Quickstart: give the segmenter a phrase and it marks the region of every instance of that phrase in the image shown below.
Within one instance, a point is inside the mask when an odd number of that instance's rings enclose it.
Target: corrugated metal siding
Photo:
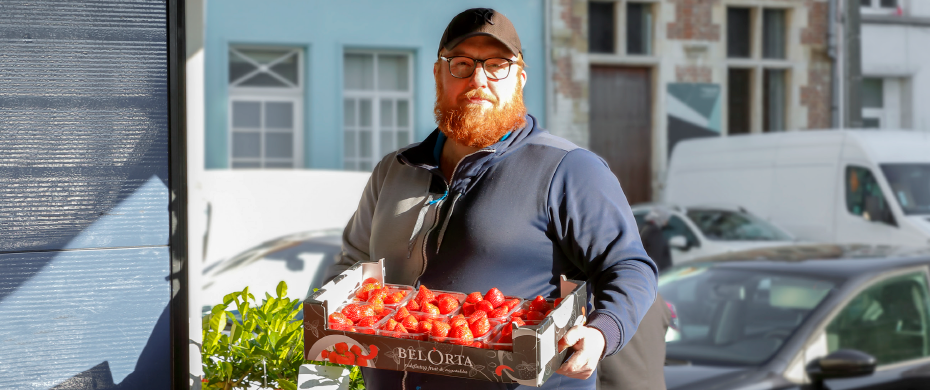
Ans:
[[[169,284],[168,141],[167,13],[165,1],[5,1],[0,2],[0,276],[0,389],[48,389],[64,382],[83,383],[72,378],[105,362],[115,382],[125,388],[168,388],[170,371],[168,321]]]

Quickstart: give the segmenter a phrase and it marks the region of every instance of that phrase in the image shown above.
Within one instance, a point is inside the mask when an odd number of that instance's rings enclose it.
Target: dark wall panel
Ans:
[[[115,388],[167,389],[170,372],[168,318],[169,285],[168,96],[168,49],[167,6],[164,0],[29,1],[3,0],[0,4],[0,276],[0,389],[46,389],[70,383],[69,388],[92,388],[93,380],[84,380],[81,373],[95,370],[109,375]],[[96,388],[108,388],[104,380]]]

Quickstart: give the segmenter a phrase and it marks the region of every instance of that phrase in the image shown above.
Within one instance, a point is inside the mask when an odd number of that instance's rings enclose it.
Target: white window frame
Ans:
[[[383,156],[381,148],[381,99],[392,99],[396,107],[396,100],[406,99],[408,103],[407,111],[408,119],[408,142],[402,145],[396,144],[394,150],[413,142],[415,129],[414,106],[415,79],[413,70],[415,57],[412,52],[392,50],[369,50],[345,49],[343,55],[343,72],[345,72],[345,55],[350,54],[373,55],[373,90],[355,90],[346,88],[343,80],[343,89],[342,110],[345,110],[345,101],[351,99],[355,101],[355,125],[351,130],[345,123],[345,111],[340,120],[343,129],[343,169],[349,170],[370,171]],[[408,91],[381,91],[377,89],[379,84],[378,59],[380,55],[402,55],[407,57],[407,69]],[[370,154],[363,156],[360,149],[360,106],[359,102],[364,99],[370,100],[372,105],[370,130],[372,133]],[[355,145],[345,145],[345,133],[356,132]],[[396,110],[393,119],[392,134],[395,139],[398,128]],[[354,157],[348,157],[344,152],[349,147],[354,147]]]
[[[867,6],[860,6],[860,10],[861,14],[884,15],[892,15],[897,13],[898,8],[903,7],[901,0],[895,0],[895,7],[884,7],[880,6],[882,0],[872,0],[871,5]]]
[[[862,118],[879,119],[879,129],[898,129],[903,127],[902,104],[903,106],[902,91],[904,80],[899,77],[871,77],[865,74],[863,78],[873,78],[881,80],[882,84],[882,107],[862,107]]]
[[[230,45],[227,53],[239,49],[268,49],[285,50],[289,52],[272,63],[264,66],[256,64],[259,68],[233,81],[228,81],[228,125],[227,129],[228,139],[227,146],[229,166],[232,169],[289,169],[287,168],[265,168],[265,163],[284,162],[292,159],[292,169],[303,167],[304,109],[304,51],[300,48],[281,46],[259,45]],[[233,135],[236,131],[233,126],[233,102],[259,102],[262,106],[262,112],[260,120],[260,154],[258,158],[237,158],[233,156]],[[291,159],[265,157],[265,133],[282,133],[286,131],[265,128],[264,105],[268,102],[291,102],[293,106],[292,128],[293,132],[293,150]],[[288,58],[292,55],[297,55],[297,85],[271,72],[265,72],[288,86],[286,87],[268,87],[238,86],[238,84],[248,79],[257,73],[264,71],[278,61]],[[260,168],[232,168],[234,162],[259,162]],[[227,58],[227,66],[231,59]]]

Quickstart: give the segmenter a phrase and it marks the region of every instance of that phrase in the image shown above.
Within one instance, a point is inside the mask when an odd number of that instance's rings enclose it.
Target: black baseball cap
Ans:
[[[464,11],[455,16],[446,28],[441,39],[438,53],[441,53],[443,48],[450,50],[466,39],[475,36],[483,35],[493,37],[503,44],[515,54],[523,53],[519,37],[511,21],[501,13],[489,8],[472,8]]]

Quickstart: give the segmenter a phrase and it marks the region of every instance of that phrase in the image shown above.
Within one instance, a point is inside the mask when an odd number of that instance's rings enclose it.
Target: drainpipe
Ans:
[[[552,26],[552,13],[551,9],[552,5],[552,0],[544,0],[544,46],[543,65],[545,68],[545,74],[546,80],[544,81],[545,89],[545,127],[551,129],[556,126],[551,122],[554,115],[554,89],[552,75],[552,71],[554,58],[552,51]]]
[[[839,102],[840,92],[837,80],[839,71],[837,57],[837,43],[835,30],[836,26],[837,4],[837,0],[829,0],[828,5],[828,50],[827,54],[831,61],[831,75],[830,79],[831,101],[830,105],[831,115],[831,128],[840,128]]]

